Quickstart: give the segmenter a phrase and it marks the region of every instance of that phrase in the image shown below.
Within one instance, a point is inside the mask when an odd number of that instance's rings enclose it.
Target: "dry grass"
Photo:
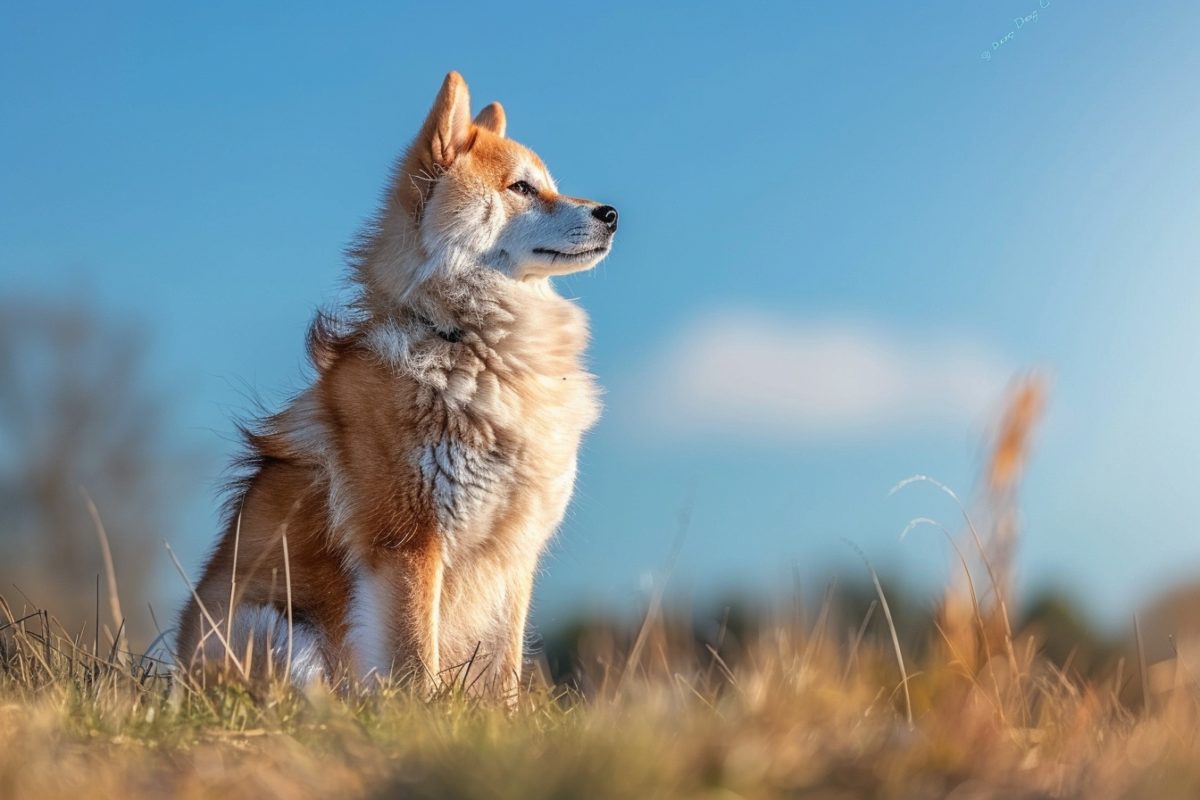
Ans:
[[[776,612],[735,636],[723,626],[706,640],[655,600],[640,628],[615,633],[593,630],[573,647],[578,664],[569,689],[533,677],[512,711],[467,697],[453,680],[432,703],[411,696],[401,687],[319,689],[302,695],[275,684],[249,691],[236,681],[203,689],[170,677],[160,647],[144,657],[124,652],[121,626],[105,631],[98,616],[89,635],[68,633],[46,613],[0,607],[0,798],[218,796],[223,798],[384,797],[449,798],[687,797],[928,798],[1163,798],[1200,796],[1200,692],[1181,659],[1167,665],[1171,680],[1152,685],[1138,656],[1085,678],[1044,658],[1035,635],[1011,629],[1004,571],[992,557],[996,535],[1013,536],[1011,504],[1041,397],[1020,386],[990,462],[987,499],[990,526],[980,531],[964,508],[964,533],[949,536],[964,571],[928,618],[931,635],[915,644],[896,629],[885,590],[871,572],[877,597],[864,616],[850,618],[829,598],[810,623],[794,609]]]
[[[122,668],[109,653],[94,653],[53,632],[42,614],[5,630],[4,672],[0,673],[0,797],[151,796],[291,797],[352,796],[461,797],[1007,797],[1195,797],[1200,791],[1199,721],[1196,689],[1181,680],[1148,709],[1131,709],[1120,693],[1131,674],[1089,684],[1049,666],[1018,639],[1010,644],[1017,668],[1002,654],[972,670],[936,646],[908,662],[913,724],[907,724],[900,678],[886,625],[862,638],[823,612],[817,628],[777,620],[736,650],[722,644],[698,653],[680,628],[657,621],[643,638],[646,652],[635,674],[626,675],[615,640],[592,641],[580,650],[592,659],[580,679],[588,694],[535,686],[524,692],[514,713],[480,703],[453,691],[428,704],[396,688],[299,695],[274,686],[256,698],[234,684],[198,692],[170,681],[146,661]]]

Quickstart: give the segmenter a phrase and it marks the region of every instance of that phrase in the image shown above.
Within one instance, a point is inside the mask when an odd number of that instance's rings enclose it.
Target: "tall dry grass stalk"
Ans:
[[[964,504],[946,485],[933,482],[953,499],[964,521],[964,531],[957,537],[932,520],[919,520],[939,525],[954,547],[960,570],[948,581],[937,616],[937,627],[946,655],[970,674],[979,674],[998,691],[1002,679],[996,671],[1003,671],[1007,679],[1020,674],[1020,661],[1014,641],[1010,609],[1014,582],[1014,561],[1019,537],[1018,488],[1031,452],[1033,434],[1045,406],[1048,386],[1045,377],[1035,373],[1023,376],[1010,388],[1000,420],[990,441],[983,470],[983,500],[979,516],[985,523],[978,526]]]
[[[993,440],[985,473],[985,489],[991,525],[989,542],[989,556],[1006,592],[1011,589],[1014,573],[1013,564],[1019,537],[1018,494],[1025,467],[1030,456],[1034,432],[1045,408],[1048,392],[1048,381],[1045,376],[1035,373],[1021,377],[1010,392],[1005,410]]]

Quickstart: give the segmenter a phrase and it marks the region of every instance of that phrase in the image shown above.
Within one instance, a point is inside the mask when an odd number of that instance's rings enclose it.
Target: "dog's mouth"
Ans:
[[[552,261],[583,261],[592,259],[606,254],[610,248],[609,244],[596,247],[573,251],[563,251],[550,248],[534,248],[532,253],[550,257]]]

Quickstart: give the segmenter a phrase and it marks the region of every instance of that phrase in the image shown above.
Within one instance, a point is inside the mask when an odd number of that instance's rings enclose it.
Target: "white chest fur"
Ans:
[[[545,540],[560,521],[573,486],[577,448],[582,434],[599,415],[595,384],[580,364],[586,340],[586,318],[580,308],[556,295],[547,287],[484,284],[474,293],[465,293],[459,284],[437,295],[457,298],[459,305],[449,314],[444,303],[395,320],[374,324],[366,341],[388,368],[416,382],[415,408],[419,409],[418,441],[410,457],[423,497],[451,547],[475,543],[515,510],[522,536]]]
[[[427,501],[433,509],[443,533],[452,538],[473,527],[478,527],[493,510],[496,503],[506,492],[514,473],[514,457],[498,449],[486,449],[452,437],[445,437],[426,444],[416,453],[416,465]]]

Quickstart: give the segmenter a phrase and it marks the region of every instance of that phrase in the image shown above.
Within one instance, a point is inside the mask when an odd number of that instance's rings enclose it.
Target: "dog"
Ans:
[[[458,73],[450,72],[418,134],[395,168],[380,211],[349,250],[356,299],[337,317],[318,313],[306,343],[315,378],[285,409],[243,429],[248,451],[227,507],[225,527],[179,620],[177,652],[184,669],[206,675],[217,665],[248,677],[279,676],[293,683],[403,681],[428,694],[452,680],[511,698],[519,685],[528,613],[539,557],[560,524],[574,487],[579,441],[599,417],[599,389],[583,362],[588,335],[586,314],[552,288],[552,277],[591,269],[611,251],[619,215],[613,206],[561,194],[539,156],[506,136],[506,114],[495,102],[471,119],[468,86]]]

